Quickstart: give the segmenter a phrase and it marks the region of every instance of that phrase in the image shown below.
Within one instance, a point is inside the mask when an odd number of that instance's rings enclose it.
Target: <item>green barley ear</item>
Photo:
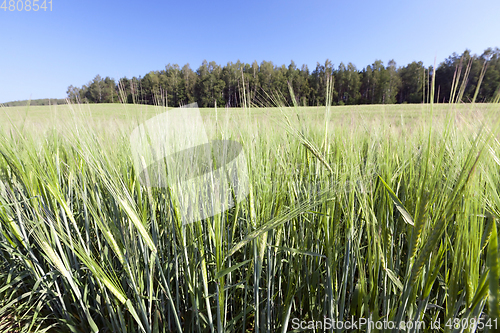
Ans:
[[[500,318],[500,261],[499,259],[498,244],[497,226],[496,219],[492,225],[492,230],[490,236],[490,240],[488,245],[487,258],[487,265],[489,269],[489,292],[488,296],[489,308],[489,318]]]
[[[379,178],[382,182],[394,203],[396,207],[401,214],[405,222],[413,226],[414,224],[412,216],[410,214],[396,195],[387,183],[379,176]]]

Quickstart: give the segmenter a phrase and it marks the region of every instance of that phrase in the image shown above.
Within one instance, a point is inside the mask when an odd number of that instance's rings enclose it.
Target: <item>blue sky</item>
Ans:
[[[115,78],[143,75],[152,70],[162,70],[167,63],[183,65],[188,62],[195,71],[205,59],[223,65],[231,61],[254,62],[271,61],[275,64],[289,64],[292,59],[297,65],[306,64],[312,69],[320,62],[330,59],[336,68],[340,62],[352,62],[360,69],[380,58],[385,64],[393,58],[400,67],[414,61],[422,61],[427,65],[433,65],[435,56],[438,64],[454,52],[462,53],[466,48],[479,55],[488,47],[500,47],[500,0],[456,1],[447,0],[399,1],[312,1],[279,0],[246,2],[224,1],[74,1],[52,0],[52,11],[0,11],[0,102],[33,98],[65,98],[68,85],[80,86],[87,83],[98,74]]]

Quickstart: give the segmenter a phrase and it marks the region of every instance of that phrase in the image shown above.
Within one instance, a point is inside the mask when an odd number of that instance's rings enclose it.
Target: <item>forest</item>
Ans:
[[[195,102],[201,107],[212,107],[216,106],[239,107],[244,97],[257,105],[276,98],[287,104],[292,105],[292,98],[289,87],[293,88],[294,98],[299,106],[318,106],[325,105],[327,80],[331,78],[334,84],[332,105],[416,103],[429,102],[431,80],[434,73],[433,66],[425,67],[422,61],[415,61],[399,68],[394,60],[390,60],[386,66],[380,59],[360,70],[352,63],[335,65],[328,59],[323,63],[318,63],[312,71],[306,65],[298,66],[292,59],[291,64],[278,66],[271,61],[262,61],[259,65],[256,60],[251,64],[239,62],[229,62],[224,66],[205,60],[199,68],[193,71],[188,63],[183,66],[169,64],[162,70],[150,72],[143,76],[128,78],[124,77],[116,81],[112,78],[98,75],[91,81],[81,87],[68,86],[67,97],[73,103],[129,103],[166,105],[172,107]],[[490,102],[499,92],[500,84],[500,48],[487,48],[481,55],[471,54],[471,50],[466,50],[461,54],[454,53],[435,68],[436,90],[434,102],[441,103],[455,102],[459,99],[465,102]],[[459,82],[461,89],[452,89],[452,82]],[[476,95],[476,86],[481,87]],[[467,77],[466,83],[460,81]],[[450,95],[457,90],[458,94]]]

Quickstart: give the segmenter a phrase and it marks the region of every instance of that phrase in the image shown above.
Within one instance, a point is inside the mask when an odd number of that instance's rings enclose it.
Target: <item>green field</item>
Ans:
[[[145,120],[167,111],[159,106],[104,104],[0,108],[0,331],[5,332],[196,332],[255,332],[324,331],[324,318],[341,322],[368,320],[407,326],[409,332],[458,332],[468,323],[465,333],[475,331],[474,322],[490,332],[500,328],[500,269],[497,232],[500,215],[500,104],[380,105],[294,108],[200,109],[209,140],[233,140],[241,143],[248,165],[249,195],[225,212],[190,224],[182,223],[178,194],[169,189],[143,186],[133,162],[129,136]],[[372,332],[391,331],[392,326],[373,327]],[[200,187],[200,200],[211,198]],[[351,331],[366,332],[366,326]]]
[[[82,121],[93,129],[97,134],[117,129],[130,131],[139,123],[165,111],[163,107],[144,105],[122,104],[98,104],[74,105],[11,107],[0,108],[0,126],[7,130],[13,127],[21,128],[38,133],[54,127],[63,128]],[[354,128],[370,125],[403,127],[409,130],[415,129],[416,125],[429,124],[431,113],[429,104],[408,104],[404,105],[371,105],[335,106],[330,108],[330,127],[347,126]],[[274,108],[251,108],[250,111],[242,108],[200,108],[202,118],[210,122],[215,122],[216,118],[225,119],[226,113],[230,113],[230,121],[234,124],[253,122],[260,126],[272,125],[277,129],[274,122],[282,123],[283,118],[279,108]],[[461,123],[468,123],[470,119],[477,121],[496,121],[498,105],[490,103],[480,104],[462,104],[458,105],[440,104],[434,105],[433,118],[439,125],[449,115],[453,112],[456,116],[464,119]],[[306,121],[324,125],[325,117],[325,106],[317,107],[300,107],[298,113]],[[277,127],[284,129],[281,125]]]

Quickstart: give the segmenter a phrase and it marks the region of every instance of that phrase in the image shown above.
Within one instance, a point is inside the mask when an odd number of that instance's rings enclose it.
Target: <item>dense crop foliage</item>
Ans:
[[[498,221],[500,217],[500,145],[494,120],[498,118],[499,104],[467,105],[451,104],[436,111],[424,103],[417,118],[407,118],[404,107],[392,112],[390,122],[380,106],[381,117],[340,116],[334,107],[312,112],[300,108],[246,109],[230,113],[219,110],[204,114],[210,139],[231,139],[240,142],[247,160],[250,180],[248,197],[224,213],[190,224],[183,224],[170,190],[141,185],[132,161],[128,135],[138,123],[130,120],[128,128],[97,131],[76,117],[73,124],[34,134],[20,126],[10,127],[4,123],[0,140],[0,331],[145,332],[196,331],[239,332],[252,331],[273,332],[294,330],[294,319],[307,320],[369,318],[374,321],[423,321],[430,332],[430,323],[440,320],[442,330],[453,331],[444,325],[450,320],[499,317],[499,284]]]

